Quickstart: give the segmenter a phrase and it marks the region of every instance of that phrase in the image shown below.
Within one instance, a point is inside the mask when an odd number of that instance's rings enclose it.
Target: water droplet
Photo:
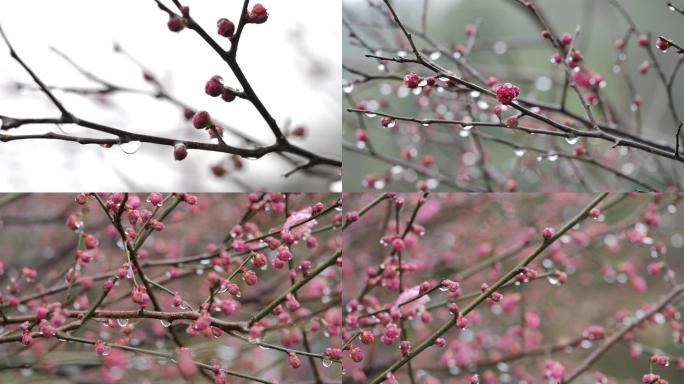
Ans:
[[[326,357],[322,360],[322,365],[327,368],[328,366],[329,368],[332,364],[332,360]]]
[[[119,145],[121,149],[124,153],[130,154],[134,154],[135,153],[141,148],[142,144],[140,141],[128,141],[130,142],[123,143]]]
[[[369,118],[373,118],[377,116],[377,114],[372,112],[367,112],[366,111],[365,116]]]
[[[387,124],[387,128],[394,128],[396,125],[396,120],[392,120]]]
[[[550,162],[555,162],[557,159],[558,161],[559,155],[554,151],[549,151],[547,157]]]
[[[407,56],[407,52],[403,50],[401,50],[397,52],[397,56],[401,58],[405,58]]]
[[[343,87],[343,92],[347,94],[349,94],[353,91],[354,87],[354,84],[352,83],[350,83]]]
[[[129,320],[127,319],[117,319],[117,323],[119,326],[120,327],[124,327],[128,325]]]
[[[449,291],[448,290],[449,288],[444,286],[440,286],[438,289],[443,292]]]
[[[428,84],[426,79],[422,79],[419,83],[418,85],[421,87],[423,87],[427,85]]]
[[[134,275],[133,271],[132,266],[129,266],[128,269],[126,276],[127,279],[132,279]]]
[[[168,328],[171,324],[172,323],[166,320],[162,319],[161,318],[160,322],[163,327]]]
[[[516,148],[514,151],[515,155],[518,157],[522,157],[526,152],[526,150],[521,148]]]
[[[108,356],[111,352],[111,347],[107,345],[105,345],[103,350],[101,354],[103,356]]]
[[[424,127],[427,127],[431,124],[427,122],[424,122],[420,124]]]
[[[380,72],[384,72],[386,70],[386,66],[383,64],[379,64],[377,67],[378,71]]]
[[[668,7],[669,10],[672,11],[676,11],[676,8],[672,5],[670,4]]]
[[[566,137],[565,139],[568,144],[573,145],[577,143],[579,139],[579,137],[573,135],[573,136]]]
[[[470,133],[470,131],[466,130],[460,130],[459,132],[459,136],[463,138],[465,138],[469,137]]]
[[[556,286],[560,284],[559,280],[554,276],[556,275],[550,275],[547,277],[547,281],[552,285]]]
[[[77,126],[69,124],[64,125],[62,124],[57,124],[58,129],[63,133],[69,135],[70,135],[76,132],[77,130],[76,128]]]
[[[433,51],[429,56],[430,59],[432,60],[436,60],[440,58],[442,54],[440,51]]]

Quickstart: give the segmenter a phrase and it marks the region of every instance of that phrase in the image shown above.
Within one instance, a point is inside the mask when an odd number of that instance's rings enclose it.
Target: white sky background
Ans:
[[[152,89],[143,81],[138,67],[112,50],[114,40],[155,73],[175,96],[198,109],[205,109],[222,121],[238,127],[263,142],[272,143],[271,131],[250,103],[239,99],[229,104],[204,94],[204,83],[213,75],[222,75],[227,85],[239,86],[225,64],[194,31],[186,30],[177,35],[166,28],[167,15],[157,8],[153,0],[1,0],[0,5],[0,23],[21,57],[49,85],[74,86],[94,86],[48,48],[55,46],[83,67],[116,84]],[[238,60],[256,92],[281,126],[287,119],[308,126],[309,138],[293,142],[318,153],[340,159],[341,2],[335,1],[304,0],[261,0],[271,15],[265,24],[247,26],[241,40]],[[172,148],[145,143],[136,154],[125,154],[117,147],[106,150],[94,145],[85,146],[52,140],[0,142],[0,191],[26,191],[137,190],[240,191],[239,187],[228,179],[215,179],[208,167],[226,157],[222,154],[194,151],[182,162],[173,161]],[[116,97],[113,105],[104,107],[90,98],[58,92],[58,96],[75,115],[126,130],[181,139],[208,140],[205,134],[181,122],[181,111],[166,102],[129,94]],[[58,112],[43,94],[32,91],[13,92],[10,86],[14,81],[30,82],[30,78],[9,55],[5,45],[0,43],[0,114],[16,117],[59,117]],[[260,161],[246,161],[247,169],[237,176],[256,189],[281,190],[328,190],[330,183],[300,173],[285,180],[281,175],[291,168],[273,154]],[[185,0],[194,18],[216,39],[229,48],[228,40],[216,35],[216,21],[223,16],[237,22],[242,0]],[[10,132],[14,134],[41,133],[58,128],[50,126],[25,127]],[[227,143],[238,144],[237,139],[226,135]],[[73,133],[88,132],[78,127]]]

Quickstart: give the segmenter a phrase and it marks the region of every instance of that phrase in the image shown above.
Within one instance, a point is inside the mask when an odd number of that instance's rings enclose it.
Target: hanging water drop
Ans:
[[[332,360],[326,357],[322,360],[322,365],[327,368],[331,366],[332,364]]]
[[[547,157],[550,162],[555,162],[557,159],[558,161],[559,156],[556,152],[552,151],[550,151],[547,156]]]
[[[522,157],[526,152],[526,150],[521,148],[516,148],[514,151],[515,155],[518,157]]]
[[[377,114],[372,112],[367,112],[366,111],[365,116],[369,118],[373,118],[377,116]]]
[[[441,57],[442,53],[439,51],[433,51],[429,56],[431,60],[437,60]]]
[[[459,136],[463,138],[465,138],[469,137],[470,133],[470,131],[466,130],[460,130],[459,132]]]
[[[566,142],[571,145],[573,145],[577,143],[579,139],[579,137],[572,135],[574,136],[569,136],[565,138]]]
[[[392,120],[387,124],[387,128],[394,128],[396,125],[396,120]]]
[[[166,320],[162,319],[161,318],[160,322],[163,327],[168,328],[171,324],[172,323]]]
[[[130,154],[134,154],[135,153],[141,148],[142,144],[140,141],[129,141],[125,143],[122,143],[119,145],[121,149],[124,153]]]
[[[473,129],[473,125],[467,125],[462,128],[462,129],[466,131],[469,131]]]
[[[119,326],[120,327],[126,327],[124,326],[128,325],[129,320],[127,319],[117,319],[117,323]]]
[[[352,83],[350,83],[343,87],[343,92],[347,94],[349,94],[353,91],[354,87],[354,84]]]
[[[555,286],[559,285],[559,281],[557,277],[554,275],[549,275],[547,278],[547,280],[550,284]]]

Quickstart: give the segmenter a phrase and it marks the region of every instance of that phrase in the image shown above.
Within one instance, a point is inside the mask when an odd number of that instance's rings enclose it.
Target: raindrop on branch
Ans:
[[[123,152],[129,154],[133,154],[137,152],[141,148],[142,144],[140,141],[128,141],[128,142],[120,144],[120,147]]]

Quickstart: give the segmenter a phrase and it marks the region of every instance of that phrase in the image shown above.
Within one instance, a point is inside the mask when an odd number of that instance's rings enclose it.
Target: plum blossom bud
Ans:
[[[175,292],[173,299],[173,306],[175,307],[179,307],[182,305],[183,301],[179,293],[180,292]]]
[[[182,18],[175,15],[170,15],[167,25],[168,29],[173,32],[179,32],[183,30],[185,26],[185,24]]]
[[[409,73],[405,75],[404,80],[405,85],[409,88],[411,89],[416,88],[418,87],[421,80],[420,76],[419,76],[414,72],[409,72]]]
[[[664,52],[668,50],[671,46],[671,43],[663,38],[659,37],[656,41],[656,44],[655,44],[658,49]]]
[[[192,120],[193,126],[197,129],[201,129],[205,128],[209,125],[211,121],[211,117],[208,112],[204,111],[199,111],[193,116]]]
[[[135,287],[132,292],[131,297],[133,302],[140,305],[143,308],[149,304],[149,300],[150,300],[149,296],[145,287],[139,286],[140,287]]]
[[[95,344],[94,345],[94,349],[97,355],[102,356],[106,354],[108,349],[104,342],[101,340],[96,340]]]
[[[223,18],[222,18],[217,21],[218,34],[223,37],[232,38],[235,31],[235,24],[231,21],[227,19]]]
[[[99,243],[99,242],[96,237],[90,234],[89,234],[84,237],[84,244],[87,250],[88,249],[93,249],[98,247]]]
[[[180,161],[184,160],[187,156],[188,152],[187,151],[187,146],[183,143],[176,143],[174,146],[174,158],[176,161]]]
[[[258,3],[253,6],[252,11],[248,15],[247,21],[250,23],[259,24],[266,22],[269,16],[266,8],[262,4]]]
[[[456,326],[459,328],[464,329],[467,327],[468,323],[468,319],[464,316],[459,315],[457,318],[456,322]]]
[[[351,351],[350,355],[353,361],[357,363],[361,362],[364,358],[364,354],[362,350],[361,349],[357,347],[353,347],[351,350]]]
[[[257,276],[255,272],[251,270],[245,270],[243,273],[243,280],[246,284],[251,286],[252,285],[256,284],[257,280]]]
[[[570,34],[566,33],[564,33],[561,37],[561,43],[564,45],[569,45],[573,42],[573,38]]]
[[[663,366],[668,366],[669,364],[669,360],[668,356],[660,355],[656,354],[652,356],[651,355],[650,361],[653,363]]]
[[[506,119],[505,123],[508,128],[517,128],[519,123],[519,119],[518,116],[514,116],[511,116]]]
[[[369,330],[365,330],[363,331],[362,331],[359,337],[359,338],[363,344],[370,344],[374,342],[375,338],[374,334],[370,331]]]
[[[511,83],[506,83],[499,85],[496,89],[496,97],[499,102],[504,105],[510,105],[515,98],[519,96],[519,88]]]
[[[212,97],[217,97],[221,95],[223,91],[224,87],[222,82],[222,78],[219,76],[214,76],[206,82],[205,87],[205,93]]]
[[[301,366],[301,362],[298,356],[294,353],[290,352],[289,354],[288,352],[288,361],[291,367],[297,369],[295,368],[299,368]]]
[[[543,230],[542,235],[545,240],[547,240],[553,237],[555,233],[555,231],[553,228],[549,227],[548,227]]]
[[[411,346],[409,341],[405,340],[404,340],[402,341],[401,341],[399,346],[402,356],[406,356],[410,351]]]

